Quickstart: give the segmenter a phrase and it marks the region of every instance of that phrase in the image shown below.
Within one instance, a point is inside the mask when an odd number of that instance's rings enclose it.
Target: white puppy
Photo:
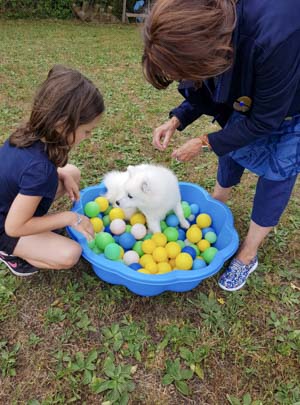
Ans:
[[[129,178],[129,174],[127,171],[123,172],[119,171],[111,171],[106,174],[103,179],[104,184],[107,190],[105,196],[108,200],[114,207],[118,207],[117,201],[124,197],[125,191],[125,184]],[[136,211],[136,207],[131,207],[124,210],[126,219],[129,219]]]
[[[122,198],[116,200],[116,204],[125,209],[132,207],[137,208],[145,215],[149,230],[154,233],[161,232],[160,221],[164,219],[169,211],[173,209],[177,216],[182,227],[188,229],[189,223],[184,217],[181,202],[180,192],[177,178],[173,172],[162,166],[146,164],[127,167],[127,179],[124,186],[125,194]]]

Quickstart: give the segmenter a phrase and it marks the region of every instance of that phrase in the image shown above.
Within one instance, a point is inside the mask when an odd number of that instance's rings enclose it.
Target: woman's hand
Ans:
[[[74,222],[74,217],[72,222],[70,225],[79,232],[83,234],[86,238],[89,241],[93,239],[94,237],[94,229],[92,224],[89,219],[85,216],[84,215],[76,214],[76,218]]]
[[[180,122],[177,117],[173,116],[172,118],[165,123],[160,126],[153,131],[153,143],[152,141],[153,146],[157,148],[158,150],[163,151],[166,149],[176,129],[180,126]]]
[[[174,150],[171,156],[178,161],[183,162],[187,162],[191,160],[197,156],[201,153],[204,145],[204,143],[202,139],[198,137],[199,138],[194,138],[190,140],[185,143],[180,147]]]

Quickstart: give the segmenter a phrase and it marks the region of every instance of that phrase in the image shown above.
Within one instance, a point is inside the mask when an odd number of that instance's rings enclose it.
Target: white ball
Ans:
[[[124,220],[120,219],[114,219],[110,224],[110,230],[113,234],[118,235],[119,235],[125,232],[126,226],[126,224]]]
[[[137,252],[136,252],[132,250],[125,252],[125,253],[123,257],[123,260],[125,264],[129,266],[130,264],[134,263],[138,263],[140,258]]]
[[[147,229],[146,229],[145,225],[138,223],[136,224],[134,224],[131,228],[131,233],[135,238],[135,239],[139,240],[143,238],[146,234],[147,233]]]
[[[193,221],[195,219],[195,215],[193,214],[191,214],[188,218],[189,221]]]

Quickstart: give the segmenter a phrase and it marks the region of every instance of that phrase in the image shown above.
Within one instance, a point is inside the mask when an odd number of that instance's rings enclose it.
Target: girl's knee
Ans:
[[[75,242],[74,242],[64,250],[61,256],[61,260],[60,267],[66,269],[68,269],[76,265],[80,258],[82,251],[82,250],[79,244]]]

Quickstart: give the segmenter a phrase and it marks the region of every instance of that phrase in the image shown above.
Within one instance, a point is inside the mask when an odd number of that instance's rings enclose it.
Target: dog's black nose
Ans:
[[[116,204],[118,207],[120,204],[120,203],[117,199]]]

